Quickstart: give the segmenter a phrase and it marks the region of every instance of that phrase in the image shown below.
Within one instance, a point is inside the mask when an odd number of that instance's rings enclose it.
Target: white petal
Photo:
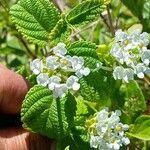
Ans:
[[[48,67],[52,70],[54,70],[58,68],[60,64],[59,65],[58,59],[59,58],[54,56],[50,56],[46,58],[46,63]]]
[[[60,77],[56,76],[53,76],[49,78],[49,81],[48,86],[50,90],[54,90],[54,89],[56,85],[60,84],[61,80]]]
[[[129,125],[125,124],[124,123],[123,128],[126,132],[129,128]]]
[[[137,74],[138,77],[142,79],[143,77],[144,79],[144,74],[145,73],[141,72]]]
[[[98,139],[99,138],[95,136],[91,136],[90,143],[90,147],[97,148],[99,143]]]
[[[114,69],[113,74],[113,76],[115,80],[120,79],[118,80],[123,79],[123,74],[124,68],[119,66],[118,66]]]
[[[130,144],[130,140],[126,137],[123,137],[122,140],[123,144],[126,145]]]
[[[121,116],[121,111],[119,110],[115,110],[115,112],[117,116]]]
[[[84,76],[88,76],[90,73],[90,69],[86,67],[87,68],[84,68],[83,72]]]
[[[83,75],[80,71],[79,69],[78,72],[77,70],[75,74],[78,78],[82,78],[83,76]]]
[[[84,60],[83,57],[81,57],[73,56],[71,60],[72,66],[75,71],[76,71],[80,69],[81,69],[84,64]]]
[[[76,82],[75,82],[72,87],[74,91],[75,90],[76,91],[80,89],[80,84]]]
[[[119,150],[120,148],[120,146],[117,142],[115,145],[114,143],[114,148],[115,150]]]
[[[64,84],[57,84],[59,85],[55,85],[55,88],[53,92],[54,97],[56,98],[60,97],[58,98],[63,98],[65,95],[66,90],[67,92],[67,86]]]
[[[52,49],[55,55],[61,56],[60,57],[65,55],[67,52],[67,50],[65,46],[67,46],[63,43],[58,43],[57,46]]]
[[[42,61],[40,59],[36,59],[31,62],[30,61],[30,66],[31,72],[32,70],[34,74],[38,75],[42,70]]]
[[[124,32],[120,29],[121,30],[117,30],[115,34],[115,37],[116,41],[123,41],[127,39],[128,35],[128,34]]]
[[[133,80],[134,78],[134,71],[131,69],[124,69],[123,76],[124,81],[128,83],[129,80]]]
[[[75,76],[71,76],[67,79],[66,84],[68,89],[78,90],[80,88],[80,84],[76,82],[80,81],[79,80],[79,78]]]
[[[38,84],[43,86],[47,86],[49,78],[47,74],[46,73],[42,73],[38,75],[37,78],[37,82]]]

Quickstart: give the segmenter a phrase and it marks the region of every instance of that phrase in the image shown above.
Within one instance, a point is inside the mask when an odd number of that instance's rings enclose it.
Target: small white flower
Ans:
[[[129,129],[129,125],[125,124],[123,126],[123,130],[127,131]]]
[[[52,49],[55,55],[60,56],[60,57],[66,55],[67,51],[66,46],[64,43],[58,43],[57,46],[56,46]]]
[[[71,62],[71,58],[73,58],[69,55],[65,56],[60,59],[60,67],[65,70],[67,70],[71,69],[72,65]]]
[[[149,42],[149,34],[145,32],[144,32],[140,35],[140,39],[141,45],[146,46],[148,46]]]
[[[82,68],[84,64],[84,60],[83,57],[74,56],[71,58],[72,68],[76,71]]]
[[[124,32],[120,29],[116,31],[115,36],[116,41],[121,42],[122,42],[128,39],[128,34]]]
[[[66,84],[56,84],[54,89],[53,92],[53,96],[56,98],[63,98],[64,97],[67,90],[68,90]]]
[[[121,141],[118,140],[116,140],[114,141],[107,146],[111,149],[110,150],[112,149],[113,150],[119,150],[120,149],[120,145],[119,142]]]
[[[126,145],[130,144],[130,142],[129,138],[125,137],[122,138],[122,142],[125,146]]]
[[[144,74],[146,70],[146,67],[141,63],[137,65],[134,67],[135,75],[136,73],[139,78],[144,78]]]
[[[60,84],[61,80],[61,78],[57,76],[53,76],[49,78],[49,81],[48,86],[50,90],[54,90],[56,85]]]
[[[150,63],[150,50],[147,50],[143,52],[141,58],[141,59],[146,66],[148,66]]]
[[[53,76],[49,78],[49,81],[48,85],[49,89],[53,91],[53,94],[54,98],[59,98],[57,97],[61,98],[65,96],[65,92],[67,91],[67,87],[66,84],[60,84],[61,80],[61,78],[57,76]]]
[[[30,64],[30,68],[33,72],[36,76],[37,75],[42,71],[42,61],[40,59],[37,59],[33,60]]]
[[[80,78],[82,78],[84,76],[88,76],[90,74],[90,70],[87,66],[86,68],[82,67],[81,69],[77,70],[75,74]]]
[[[99,142],[99,140],[98,136],[95,136],[91,135],[90,144],[90,146],[94,148],[98,148]]]
[[[120,67],[116,67],[113,72],[114,79],[123,79],[125,82],[129,82],[129,80],[133,80],[134,79],[134,75],[135,73],[138,77],[139,78],[144,78],[144,73],[148,73],[150,72],[150,68],[148,67],[150,63],[150,50],[147,49],[147,47],[149,43],[149,34],[145,32],[141,34],[140,30],[137,29],[129,33],[124,32],[121,30],[119,30],[116,32],[115,41],[110,51],[111,55],[121,64],[124,64],[125,67],[126,65],[126,69],[124,69]],[[133,71],[134,69],[134,73]]]
[[[58,60],[60,59],[56,56],[50,56],[46,58],[46,63],[48,67],[52,70],[54,70],[58,68],[60,64],[59,64]]]
[[[128,83],[130,79],[131,80],[134,80],[134,71],[132,69],[128,68],[126,69],[124,69],[123,74],[123,80]]]
[[[90,146],[94,148],[98,148],[100,150],[119,150],[121,146],[126,145],[127,145],[131,142],[130,141],[125,135],[125,131],[127,131],[129,127],[129,126],[120,122],[121,111],[117,110],[110,113],[109,113],[107,109],[103,109],[98,113],[96,117],[96,122],[92,125],[95,125],[96,131],[98,133],[96,133],[92,131],[90,133]]]
[[[108,109],[104,109],[102,110],[98,113],[96,118],[98,119],[96,120],[103,121],[104,119],[108,119],[108,115],[109,115]]]
[[[109,124],[108,122],[109,127],[112,126],[110,127],[115,127],[115,124],[118,124],[120,120],[120,119],[119,115],[115,112],[112,112],[111,115],[108,120],[109,120]]]
[[[75,91],[79,90],[80,86],[79,82],[78,84],[79,78],[75,76],[71,76],[67,79],[66,84],[68,89],[73,89]]]
[[[124,69],[122,66],[118,66],[114,69],[113,74],[113,76],[115,80],[118,80],[119,78],[119,80],[123,79],[123,75]]]
[[[128,51],[124,51],[122,48],[121,46],[120,48],[120,45],[116,43],[117,44],[114,44],[110,52],[112,55],[113,56],[117,59],[116,60],[122,64],[127,61],[128,61],[129,57],[129,55]]]
[[[48,74],[44,73],[41,73],[37,76],[36,80],[37,78],[37,82],[39,85],[46,86],[47,86],[49,79]]]
[[[133,32],[129,35],[130,37],[131,44],[134,46],[129,49],[136,48],[138,46],[140,41],[139,42],[140,38],[140,35],[141,31],[137,29],[138,30],[131,31]]]

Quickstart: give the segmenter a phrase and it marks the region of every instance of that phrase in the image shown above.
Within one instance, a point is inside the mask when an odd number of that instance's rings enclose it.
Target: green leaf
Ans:
[[[55,45],[60,42],[63,42],[67,39],[70,32],[70,30],[67,25],[66,21],[62,18],[62,19],[58,21],[58,22],[49,35],[49,40],[51,43],[51,45]]]
[[[133,14],[141,19],[142,17],[142,8],[145,0],[122,0],[123,3],[130,9]]]
[[[106,4],[110,3],[109,2],[109,0],[105,1],[106,0],[88,0],[84,1],[79,4],[70,11],[66,17],[67,22],[71,24],[71,25],[75,25],[76,26],[80,25],[84,23],[85,24],[96,19],[100,14],[101,13],[103,12],[106,7]]]
[[[81,150],[79,149],[84,150],[92,150],[89,143],[89,138],[87,134],[88,133],[85,127],[81,126],[76,126],[72,131],[72,139],[70,143],[70,150]]]
[[[150,140],[150,116],[146,115],[142,115],[144,116],[140,116],[139,119],[138,117],[134,124],[132,128],[130,133],[127,134],[131,136],[132,137],[133,137],[143,140],[148,140],[146,141]]]
[[[68,52],[72,55],[81,56],[84,58],[85,62],[85,66],[90,67],[88,68],[94,69],[96,68],[96,64],[101,62],[99,60],[99,59],[96,52],[96,45],[93,43],[88,42],[84,41],[79,41],[72,43],[68,46],[67,50],[68,48]]]
[[[24,51],[21,49],[7,45],[5,47],[1,48],[0,49],[0,55],[7,55],[14,54],[18,56],[24,56],[26,54],[25,51]]]
[[[144,30],[150,32],[150,22],[149,24],[150,16],[150,1],[148,0],[122,0],[122,1],[130,10],[134,15],[138,17],[141,23],[143,24]]]
[[[10,15],[11,13],[12,20],[15,24],[18,30],[29,40],[37,44],[42,46],[45,45],[48,40],[48,36],[51,31],[54,27],[60,18],[59,12],[58,11],[54,6],[53,4],[48,1],[50,0],[19,0],[17,4],[13,6],[12,7],[10,10]]]
[[[74,119],[75,120],[75,124],[76,126],[80,125],[81,126],[85,126],[85,122],[88,116],[89,117],[91,114],[89,112],[87,104],[86,106],[84,102],[85,102],[85,101],[81,99],[77,99],[76,102],[77,100],[77,108],[76,115]]]
[[[40,86],[34,86],[28,93],[26,96],[22,106],[21,113],[21,119],[23,123],[23,126],[29,130],[49,137],[55,139],[59,140],[69,135],[70,133],[70,128],[72,125],[74,121],[73,116],[74,118],[76,107],[76,103],[74,97],[69,93],[62,99],[61,100],[57,99],[53,99],[53,96],[51,92],[48,88]]]
[[[80,89],[80,93],[81,95],[84,99],[85,100],[93,102],[97,102],[100,106],[110,106],[111,104],[111,99],[113,94],[114,86],[114,81],[108,73],[104,73],[103,71],[99,72],[91,72],[90,75],[81,79],[80,80],[80,84],[81,88]]]
[[[145,2],[143,8],[143,20],[142,18],[143,26],[145,31],[150,32],[150,21],[149,23],[150,17],[150,1],[149,0],[145,0]]]
[[[135,119],[139,114],[143,113],[146,109],[146,104],[144,96],[141,90],[141,89],[136,81],[129,81],[131,82],[122,85],[120,93],[124,94],[124,98],[125,102],[124,105],[124,109],[125,113],[131,117],[131,118]]]

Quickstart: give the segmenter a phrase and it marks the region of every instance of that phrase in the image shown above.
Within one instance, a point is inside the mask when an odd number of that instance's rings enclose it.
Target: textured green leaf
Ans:
[[[124,93],[124,97],[125,101],[124,105],[124,109],[126,113],[127,114],[131,117],[133,117],[133,119],[137,117],[137,115],[138,115],[144,112],[146,108],[146,104],[144,96],[139,86],[136,81],[130,81],[129,83],[125,84],[122,85],[121,89],[121,93]]]
[[[17,29],[28,39],[33,42],[40,45],[45,45],[48,40],[48,35],[54,27],[60,18],[59,12],[58,11],[54,6],[53,4],[48,1],[50,0],[19,0],[18,3],[11,8],[10,13],[12,17],[12,21],[16,24]]]
[[[92,150],[89,143],[89,136],[88,138],[87,133],[88,133],[85,127],[81,126],[76,126],[72,131],[72,139],[70,143],[70,150]]]
[[[142,140],[150,140],[150,116],[144,115],[138,118],[137,119],[134,124],[133,128],[132,128],[130,133],[127,133],[131,136]]]
[[[66,21],[63,19],[59,20],[59,21],[53,29],[49,35],[49,40],[51,43],[52,44],[56,45],[57,43],[62,42],[63,42],[67,39],[70,32],[70,30],[67,25]]]
[[[34,86],[28,93],[26,96],[22,106],[21,113],[22,120],[23,124],[23,126],[29,130],[36,132],[54,139],[58,140],[67,136],[70,134],[70,128],[69,128],[73,123],[73,118],[75,114],[76,106],[75,100],[73,96],[72,95],[68,93],[68,95],[64,98],[60,100],[58,99],[53,99],[53,97],[51,91],[47,88],[40,86]]]
[[[67,22],[71,24],[72,25],[80,25],[84,23],[87,23],[96,19],[102,12],[106,8],[106,4],[110,3],[109,2],[109,0],[88,0],[84,1],[79,4],[70,11],[66,17]]]
[[[106,72],[106,74],[101,71],[102,72],[91,72],[90,75],[81,79],[80,80],[81,89],[80,87],[80,93],[83,98],[88,101],[97,102],[99,105],[104,106],[102,105],[109,106],[111,105],[111,98],[113,94],[113,89],[114,81]],[[110,86],[111,85],[113,86]]]
[[[96,52],[96,45],[93,43],[88,42],[84,41],[79,41],[72,43],[68,46],[67,50],[68,48],[68,52],[72,55],[81,56],[84,58],[85,62],[85,66],[90,67],[88,68],[94,69],[96,68],[96,64],[101,62],[99,60],[99,59]]]
[[[76,102],[77,100],[77,108],[76,115],[74,119],[75,119],[75,124],[76,126],[80,125],[81,126],[85,126],[85,122],[87,118],[88,117],[92,114],[89,113],[88,106],[84,103],[85,101],[81,99],[77,99]]]

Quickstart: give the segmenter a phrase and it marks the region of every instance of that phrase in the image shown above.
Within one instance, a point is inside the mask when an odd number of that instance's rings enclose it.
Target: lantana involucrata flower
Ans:
[[[90,137],[90,145],[93,149],[94,148],[101,150],[119,150],[123,145],[125,146],[129,144],[130,142],[129,138],[127,137],[125,132],[129,129],[129,126],[120,122],[121,111],[119,110],[109,112],[107,108],[106,108],[97,113],[96,117],[91,119],[86,122],[87,127],[89,127],[88,129]]]
[[[137,75],[138,78],[144,78],[144,74],[147,73],[149,73],[150,67],[149,68],[150,62],[150,51],[147,47],[149,43],[149,34],[145,32],[141,33],[140,32],[139,30],[135,30],[130,33],[126,32],[121,31],[123,30],[120,30],[116,31],[114,44],[112,46],[110,53],[116,60],[119,64],[114,69],[113,76],[115,80],[119,79],[120,80],[124,80],[125,82],[129,82],[129,81],[134,79],[134,75]]]
[[[37,75],[37,82],[38,84],[46,87],[46,86],[53,92],[53,96],[56,98],[61,98],[65,96],[65,94],[68,90],[77,91],[81,88],[80,87],[79,79],[83,77],[83,76],[87,76],[90,74],[90,70],[89,68],[84,66],[84,61],[83,57],[73,56],[68,55],[66,45],[63,43],[58,43],[57,46],[53,47],[51,52],[53,54],[43,59],[37,59],[33,60],[30,64],[30,68],[33,73],[33,74]]]

